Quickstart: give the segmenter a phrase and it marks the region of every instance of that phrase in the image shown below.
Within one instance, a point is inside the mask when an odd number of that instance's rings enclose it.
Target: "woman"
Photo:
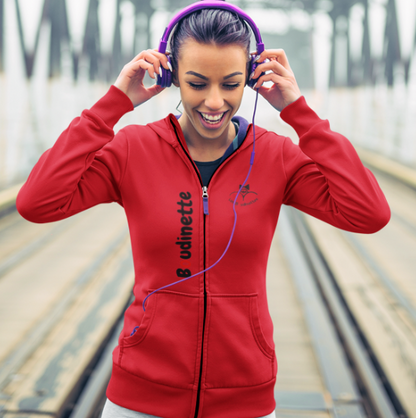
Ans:
[[[103,417],[236,418],[274,417],[275,402],[273,393],[277,370],[273,339],[273,327],[268,310],[265,280],[267,259],[281,204],[290,205],[340,228],[359,233],[373,233],[385,226],[390,217],[389,207],[372,173],[363,166],[350,142],[334,131],[309,108],[300,92],[284,51],[278,49],[264,50],[256,60],[261,63],[252,74],[248,73],[250,30],[239,16],[226,10],[204,9],[188,16],[179,22],[171,40],[171,66],[166,55],[153,50],[143,51],[124,67],[116,81],[105,96],[71,123],[54,145],[41,156],[17,197],[17,207],[22,216],[35,223],[60,220],[100,203],[117,202],[124,207],[129,224],[136,278],[134,289],[135,300],[125,313],[124,327],[113,355],[113,367]],[[184,111],[179,118],[172,115],[146,126],[130,125],[114,135],[113,127],[120,117],[161,92],[163,88],[157,85],[147,88],[142,84],[146,70],[153,79],[162,70],[172,71],[174,83],[180,90]],[[259,78],[255,88],[297,132],[300,138],[298,147],[289,139],[255,126],[255,161],[248,181],[244,182],[252,159],[253,126],[237,115],[247,80]],[[239,214],[231,245],[227,247],[234,221],[233,203]],[[216,263],[228,247],[228,251],[216,266],[195,277],[188,278]],[[264,81],[274,82],[270,88],[261,86]]]

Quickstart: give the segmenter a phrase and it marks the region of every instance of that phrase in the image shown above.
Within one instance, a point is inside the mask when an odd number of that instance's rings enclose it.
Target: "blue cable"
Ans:
[[[229,241],[223,253],[217,261],[213,264],[207,268],[201,271],[183,279],[177,281],[164,286],[157,289],[148,294],[143,301],[142,307],[145,312],[145,303],[148,298],[153,294],[158,291],[179,283],[186,281],[208,271],[218,264],[224,256],[228,250],[232,241],[236,226],[237,220],[237,213],[235,209],[236,202],[239,195],[242,189],[246,183],[249,177],[254,162],[255,150],[255,126],[254,122],[257,105],[258,97],[258,89],[256,89],[256,96],[254,110],[252,119],[253,133],[253,149],[251,154],[249,171],[243,183],[237,193],[233,203],[234,219],[234,223]],[[133,335],[135,331],[138,327],[135,327],[131,335]]]

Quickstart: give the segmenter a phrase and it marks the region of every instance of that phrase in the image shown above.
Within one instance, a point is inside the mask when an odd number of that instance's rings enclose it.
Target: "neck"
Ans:
[[[184,115],[182,114],[178,121],[182,129],[189,152],[193,160],[203,162],[215,161],[219,158],[221,158],[235,137],[235,131],[234,124],[230,121],[227,128],[224,131],[222,135],[216,138],[208,139],[201,137]]]

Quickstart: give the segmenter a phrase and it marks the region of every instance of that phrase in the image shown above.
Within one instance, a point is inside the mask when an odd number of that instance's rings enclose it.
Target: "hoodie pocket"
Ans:
[[[131,335],[123,337],[120,344],[120,366],[129,372],[154,382],[176,387],[188,388],[194,384],[197,345],[199,306],[204,301],[196,295],[190,295],[164,290],[154,294],[148,299],[146,310],[138,329]]]
[[[274,347],[268,343],[262,331],[258,313],[257,294],[250,295],[217,295],[210,298],[209,309],[209,317],[207,347],[207,360],[206,387],[213,388],[251,386],[258,385],[269,381],[275,377],[276,367]]]

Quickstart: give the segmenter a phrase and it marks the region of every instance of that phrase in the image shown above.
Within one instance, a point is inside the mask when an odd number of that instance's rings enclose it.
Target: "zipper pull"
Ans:
[[[134,334],[139,327],[140,326],[135,326],[132,333],[131,332],[130,336],[134,335]]]
[[[202,194],[203,204],[204,214],[207,215],[209,214],[208,207],[208,199],[207,186],[203,186],[202,189]]]

